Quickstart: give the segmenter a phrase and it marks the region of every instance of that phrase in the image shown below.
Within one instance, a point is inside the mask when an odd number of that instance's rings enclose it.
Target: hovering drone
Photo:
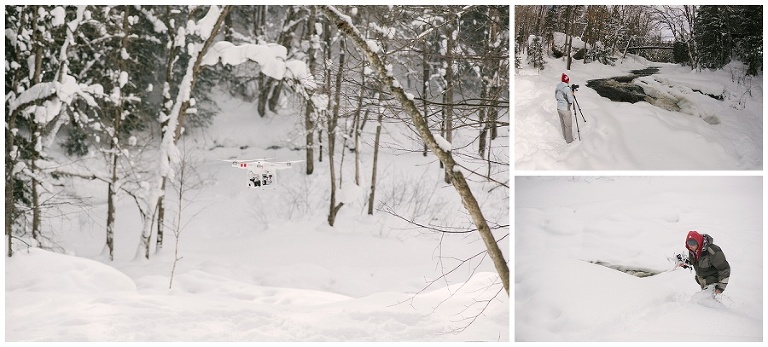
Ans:
[[[292,168],[294,162],[295,163],[301,162],[304,160],[280,162],[270,162],[265,159],[238,160],[224,160],[231,162],[231,166],[236,168],[245,169],[247,174],[248,188],[258,188],[262,189],[269,188],[277,181],[276,171],[279,170]]]

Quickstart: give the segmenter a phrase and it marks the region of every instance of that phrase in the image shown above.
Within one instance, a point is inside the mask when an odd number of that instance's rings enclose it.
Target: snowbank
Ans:
[[[6,292],[22,291],[41,292],[63,292],[89,294],[112,292],[136,292],[136,286],[131,279],[119,271],[102,263],[87,259],[43,250],[36,248],[31,248],[26,251],[17,253],[11,258],[6,259]]]

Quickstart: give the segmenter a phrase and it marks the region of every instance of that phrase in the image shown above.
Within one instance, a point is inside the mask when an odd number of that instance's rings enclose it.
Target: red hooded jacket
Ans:
[[[694,239],[697,243],[697,247],[695,251],[696,252],[690,252],[694,254],[694,260],[698,260],[703,250],[704,237],[696,231],[689,231],[689,232],[686,238],[685,244],[686,250],[687,248],[688,250],[687,245],[689,239]]]

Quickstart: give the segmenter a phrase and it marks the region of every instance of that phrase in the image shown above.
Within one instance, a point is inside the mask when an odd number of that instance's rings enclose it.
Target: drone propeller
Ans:
[[[262,158],[260,159],[220,159],[221,161],[230,162],[247,163],[251,162],[264,161],[270,160],[275,158]]]

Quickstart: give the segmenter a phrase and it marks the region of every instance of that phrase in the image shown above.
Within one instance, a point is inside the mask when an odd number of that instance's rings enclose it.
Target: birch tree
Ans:
[[[202,61],[222,25],[224,19],[232,6],[225,6],[222,10],[216,6],[211,6],[204,17],[198,21],[190,20],[179,32],[185,34],[173,44],[187,49],[190,58],[172,105],[168,114],[161,113],[160,120],[164,125],[162,131],[162,137],[159,149],[158,165],[159,169],[158,176],[150,192],[147,211],[152,214],[160,207],[164,198],[166,181],[174,176],[174,169],[180,162],[180,153],[176,144],[183,131],[185,114],[190,106],[192,89],[203,67]],[[142,230],[137,256],[142,256],[149,259],[150,252],[153,218],[145,218]],[[185,35],[195,35],[203,42],[199,43],[186,42],[192,38]]]
[[[443,65],[445,72],[444,78],[445,82],[445,86],[443,92],[443,121],[442,125],[443,133],[443,138],[449,143],[453,143],[454,111],[454,86],[455,82],[454,78],[454,61],[457,32],[458,28],[455,24],[456,19],[448,19],[444,27],[446,31],[442,39],[443,43],[441,49],[443,56]],[[444,179],[446,183],[450,183],[452,174],[446,166],[445,171]]]
[[[328,219],[329,226],[333,226],[335,222],[337,213],[344,204],[336,202],[337,181],[335,163],[334,159],[336,144],[336,135],[338,131],[338,122],[340,109],[342,81],[345,70],[345,53],[346,47],[344,37],[339,37],[339,49],[337,71],[335,77],[334,96],[331,111],[327,118],[327,127],[326,131],[328,140],[328,161],[330,176],[330,203]],[[330,81],[330,71],[329,73],[328,81]]]
[[[314,141],[315,127],[314,118],[316,117],[314,105],[312,101],[312,94],[307,95],[308,100],[305,104],[304,122],[305,128],[305,156],[306,166],[305,173],[310,176],[314,171]],[[306,23],[305,34],[305,39],[308,45],[307,56],[309,72],[313,77],[317,66],[316,59],[316,55],[318,51],[319,43],[319,36],[317,35],[316,24],[317,15],[315,6],[310,6],[309,10],[310,12]]]

